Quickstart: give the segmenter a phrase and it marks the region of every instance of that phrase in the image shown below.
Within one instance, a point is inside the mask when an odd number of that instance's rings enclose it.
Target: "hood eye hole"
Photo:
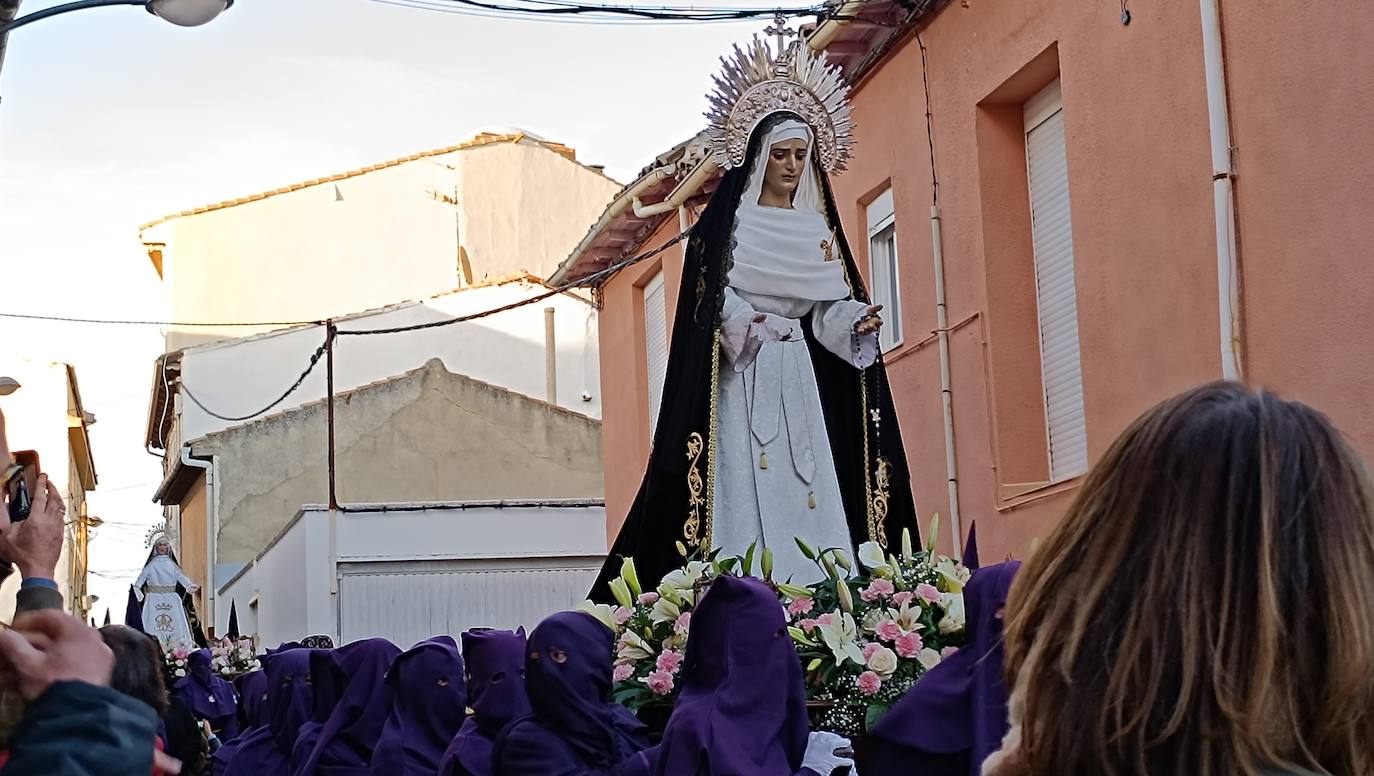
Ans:
[[[503,682],[506,678],[506,672],[498,672],[490,677],[490,684],[499,684]]]
[[[557,664],[565,664],[568,658],[567,654],[561,650],[556,648],[551,648],[549,651],[550,658]]]

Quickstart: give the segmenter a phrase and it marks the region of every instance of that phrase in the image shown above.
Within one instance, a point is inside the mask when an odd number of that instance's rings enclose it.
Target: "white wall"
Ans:
[[[226,627],[230,600],[239,602],[241,628],[247,632],[243,613],[256,595],[258,634],[265,646],[321,632],[342,641],[371,636],[388,637],[403,647],[437,633],[457,633],[475,626],[532,628],[542,616],[577,605],[585,596],[604,556],[604,506],[571,506],[552,502],[542,506],[504,507],[492,504],[434,505],[412,511],[369,511],[338,514],[332,542],[329,513],[319,506],[304,507],[294,523],[248,568],[220,591],[218,633]],[[336,574],[343,577],[338,596],[329,591]]]
[[[565,294],[471,322],[397,334],[365,336],[339,336],[335,348],[335,390],[341,392],[416,369],[437,356],[449,370],[540,399],[546,399],[545,307],[555,307],[559,406],[596,418],[601,417],[597,311],[584,300]],[[205,405],[219,414],[235,417],[263,408],[292,384],[323,340],[323,327],[304,327],[187,349],[182,358],[182,381]],[[547,288],[533,283],[517,282],[462,291],[340,321],[339,331],[387,328],[446,319],[489,310],[546,292]],[[236,424],[213,418],[184,395],[180,397],[181,440],[190,441]],[[284,411],[323,398],[326,389],[325,367],[323,358],[301,387],[272,412]],[[592,398],[583,402],[584,392]]]
[[[34,359],[0,357],[0,375],[13,377],[22,387],[9,396],[0,397],[0,406],[5,414],[6,433],[12,451],[33,450],[37,452],[41,465],[68,505],[68,521],[77,517],[74,494],[81,489],[80,481],[72,481],[71,448],[68,433],[68,385],[66,364]],[[70,555],[75,525],[69,525],[64,532],[62,553],[57,568],[57,579],[66,610],[73,611],[71,598]],[[0,587],[0,620],[11,622],[14,611],[14,597],[19,588],[20,578],[16,568]]]

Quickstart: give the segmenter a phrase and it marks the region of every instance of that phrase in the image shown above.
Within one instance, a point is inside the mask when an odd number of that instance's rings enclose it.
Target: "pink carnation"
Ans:
[[[819,625],[828,625],[832,623],[835,618],[834,613],[825,613],[816,618],[816,623]]]
[[[899,607],[910,602],[915,597],[915,593],[908,591],[904,591],[893,594],[892,601],[895,606]]]
[[[864,646],[862,651],[865,661],[871,658],[874,652],[875,652],[879,649],[881,645],[877,643],[870,642]]]
[[[632,610],[626,607],[618,607],[614,610],[613,614],[615,621],[618,625],[623,625],[630,619],[633,614]]]
[[[915,592],[920,598],[929,603],[939,603],[941,599],[940,591],[935,587],[927,583],[923,583],[918,585]]]
[[[613,680],[616,682],[622,682],[632,677],[634,672],[632,665],[626,663],[616,664],[613,673]]]
[[[642,605],[654,605],[659,599],[659,594],[652,591],[642,593],[637,599],[637,602]]]
[[[651,673],[644,681],[655,695],[664,696],[668,694],[672,691],[674,684],[674,679],[672,674],[666,671],[660,670]]]
[[[806,597],[795,599],[788,604],[787,610],[788,614],[794,617],[804,615],[810,612],[813,607],[813,602],[811,598]]]
[[[885,619],[876,626],[875,632],[879,638],[885,641],[892,642],[897,641],[902,635],[902,630],[892,619]]]
[[[671,674],[676,674],[680,667],[682,659],[682,654],[673,650],[665,650],[657,656],[656,663],[656,667],[661,671],[665,671]]]
[[[918,633],[910,633],[902,634],[895,642],[895,650],[900,657],[905,658],[916,658],[924,647],[923,641]]]
[[[856,680],[857,686],[861,693],[869,696],[876,694],[881,687],[881,679],[874,671],[864,671]]]
[[[690,626],[691,614],[690,612],[681,613],[675,622],[674,629],[675,632],[680,634],[688,631]]]
[[[949,646],[944,648],[941,653],[942,660],[951,656],[958,652],[958,647],[953,646]]]
[[[871,603],[885,597],[892,596],[896,589],[890,581],[883,579],[874,579],[868,587],[861,591],[860,596],[866,602]]]
[[[818,620],[814,619],[804,619],[798,622],[798,626],[802,631],[807,632],[817,627],[818,625]]]

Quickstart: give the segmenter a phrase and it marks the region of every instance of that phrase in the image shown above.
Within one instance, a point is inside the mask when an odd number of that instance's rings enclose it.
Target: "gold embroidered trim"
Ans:
[[[701,507],[706,504],[706,499],[702,498],[703,482],[700,466],[700,461],[704,446],[700,432],[693,432],[688,436],[686,454],[691,463],[688,470],[687,480],[689,491],[689,512],[683,528],[683,536],[688,547],[695,548],[700,546]]]
[[[890,464],[886,458],[879,456],[876,461],[874,491],[872,496],[870,512],[872,522],[870,526],[870,533],[875,536],[880,546],[886,549],[887,545],[887,536],[884,528],[889,509],[890,479]]]
[[[885,537],[880,538],[879,532],[875,530],[875,520],[872,475],[869,436],[869,413],[868,408],[866,371],[860,371],[861,413],[861,427],[863,431],[863,464],[865,488],[865,499],[869,539],[885,546]]]
[[[720,392],[719,380],[720,362],[720,326],[713,333],[713,344],[711,387],[709,431],[709,471],[707,484],[706,509],[706,516],[703,539],[708,550],[713,548],[713,532],[718,440],[718,403]]]

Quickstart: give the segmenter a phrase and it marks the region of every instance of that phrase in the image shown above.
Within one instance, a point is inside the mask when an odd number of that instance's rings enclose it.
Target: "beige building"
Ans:
[[[167,290],[170,319],[178,321],[286,322],[317,320],[415,299],[519,273],[549,277],[620,187],[597,167],[580,164],[573,149],[517,129],[482,132],[461,143],[170,215],[141,226],[140,237]],[[172,329],[167,332],[167,350],[263,330],[270,327]]]
[[[179,538],[179,556],[190,577],[201,585],[202,622],[218,622],[212,588],[262,551],[303,504],[326,501],[323,362],[266,419],[256,414],[293,382],[323,339],[323,327],[288,325],[331,318],[345,329],[408,326],[517,304],[550,290],[537,280],[550,274],[620,187],[597,167],[580,164],[573,149],[514,128],[480,133],[461,143],[168,216],[140,227],[140,236],[166,290],[172,321],[257,322],[259,326],[171,327],[152,382],[147,442],[150,450],[163,451],[165,478],[156,495]],[[342,397],[338,430],[340,501],[593,497],[601,495],[596,311],[585,294],[563,293],[501,314],[443,328],[376,337],[343,336],[336,344],[336,395]],[[503,400],[480,404],[472,391],[458,399],[437,388],[421,394],[419,375],[436,370],[469,387],[482,385]],[[392,462],[405,460],[410,468],[393,471]],[[470,449],[460,446],[467,439],[484,440]],[[510,443],[509,461],[497,456]]]
[[[342,505],[390,502],[599,499],[603,492],[600,421],[505,389],[449,372],[437,358],[416,370],[336,395],[337,494]],[[206,558],[213,553],[222,583],[266,549],[305,504],[327,502],[328,490],[326,405],[321,400],[186,442],[184,455],[175,459],[156,497],[165,504],[179,507],[182,566],[194,581],[209,579]],[[210,599],[212,586],[202,584],[197,603],[201,612],[227,611],[228,601],[218,608]],[[219,526],[214,538],[206,534],[210,525]]]
[[[13,451],[36,451],[43,469],[66,501],[68,517],[56,577],[67,611],[84,620],[93,606],[87,588],[90,530],[99,525],[99,519],[89,516],[86,496],[98,484],[89,438],[89,427],[95,423],[95,416],[84,410],[74,367],[65,363],[13,358],[0,359],[0,374],[14,379],[21,385],[15,392],[0,399],[5,415],[7,436]],[[18,572],[9,575],[0,589],[0,620],[11,622],[15,597],[20,581]]]

